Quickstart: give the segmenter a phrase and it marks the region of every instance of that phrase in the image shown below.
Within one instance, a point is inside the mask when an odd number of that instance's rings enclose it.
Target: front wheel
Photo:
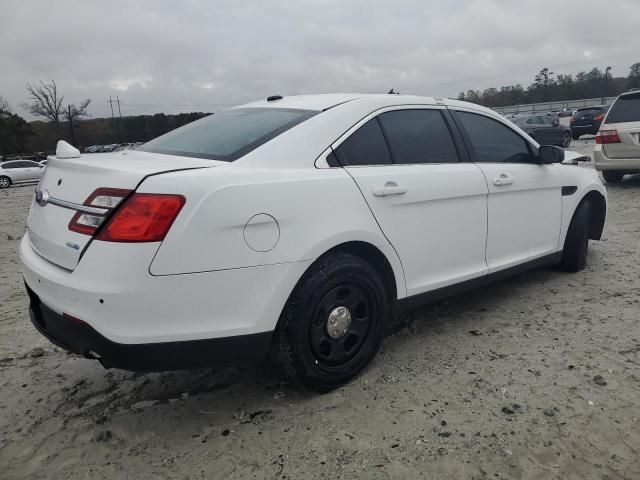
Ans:
[[[566,132],[562,135],[561,140],[561,145],[563,148],[567,148],[570,145],[572,138],[571,134],[568,132]]]
[[[307,388],[320,392],[327,392],[350,380],[362,370],[376,354],[382,338],[383,327],[389,318],[389,303],[387,289],[378,271],[363,259],[348,253],[328,254],[316,262],[304,275],[292,293],[282,313],[274,336],[273,351],[276,360],[290,377]]]
[[[579,206],[575,212],[570,224],[565,240],[560,267],[564,270],[571,272],[577,272],[585,269],[588,250],[589,234],[591,210],[591,205],[588,201],[584,201]]]
[[[10,178],[6,176],[0,176],[0,188],[8,188],[12,183]]]

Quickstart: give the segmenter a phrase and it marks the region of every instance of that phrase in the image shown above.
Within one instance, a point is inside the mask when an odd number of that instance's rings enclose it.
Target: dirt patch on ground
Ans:
[[[410,325],[385,341],[375,362],[353,382],[328,395],[314,395],[289,386],[270,365],[156,374],[139,374],[103,369],[98,363],[67,354],[44,339],[30,324],[17,252],[33,190],[24,186],[0,191],[0,434],[0,477],[5,478],[435,478],[638,479],[640,473],[640,181],[636,175],[619,186],[609,186],[610,209],[603,241],[591,243],[587,270],[573,275],[545,268],[416,311],[407,317]],[[574,142],[578,149],[588,150],[592,142]]]

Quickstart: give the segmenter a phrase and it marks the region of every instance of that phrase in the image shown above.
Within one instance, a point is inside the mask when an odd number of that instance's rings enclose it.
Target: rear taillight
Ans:
[[[599,114],[601,115],[598,115],[594,117],[594,121],[600,121],[604,120],[605,115],[603,114]]]
[[[117,242],[154,242],[163,240],[184,204],[186,199],[181,195],[134,193],[121,205],[98,234],[96,239],[104,241]]]
[[[111,188],[97,188],[87,199],[83,205],[96,208],[97,210],[91,213],[87,212],[77,212],[71,220],[68,226],[69,230],[79,233],[89,235],[93,235],[103,222],[107,215],[116,207],[132,192],[130,190]]]
[[[571,116],[570,123],[574,123],[576,120],[573,116],[572,118]]]
[[[613,144],[621,142],[618,134],[617,130],[602,130],[597,133],[596,138],[596,144]]]

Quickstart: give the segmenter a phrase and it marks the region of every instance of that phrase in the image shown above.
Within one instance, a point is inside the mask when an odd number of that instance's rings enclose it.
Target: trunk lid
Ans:
[[[76,158],[63,159],[50,155],[43,177],[36,188],[50,198],[48,203],[42,200],[38,203],[35,198],[32,202],[27,223],[27,228],[31,244],[36,252],[49,261],[68,270],[73,270],[77,264],[83,251],[93,237],[68,230],[69,223],[78,210],[73,210],[73,204],[82,205],[96,189],[103,187],[134,190],[146,176],[183,169],[216,167],[227,162],[205,159],[182,157],[133,151],[113,152],[115,153],[86,154]]]

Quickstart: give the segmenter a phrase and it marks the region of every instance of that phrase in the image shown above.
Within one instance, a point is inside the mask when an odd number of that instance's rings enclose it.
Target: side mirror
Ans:
[[[560,124],[559,119],[555,118],[557,119],[554,119],[553,124],[553,126],[557,127]]]
[[[540,164],[548,164],[559,163],[563,161],[565,154],[564,149],[556,146],[547,145],[539,146],[539,154]]]

